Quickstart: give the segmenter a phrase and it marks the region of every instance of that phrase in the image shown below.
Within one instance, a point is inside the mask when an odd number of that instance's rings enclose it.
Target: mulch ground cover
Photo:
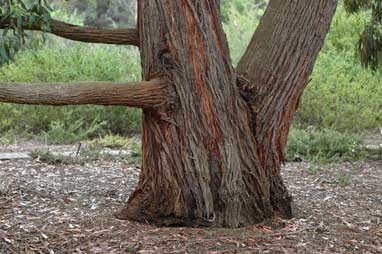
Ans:
[[[142,253],[326,253],[382,253],[382,161],[374,161],[319,165],[307,163],[288,163],[283,170],[284,178],[294,198],[294,218],[290,220],[276,219],[268,223],[237,229],[166,227],[159,227],[114,219],[114,215],[126,202],[138,179],[139,167],[112,160],[101,160],[88,162],[84,164],[50,165],[37,160],[0,160],[0,253]]]

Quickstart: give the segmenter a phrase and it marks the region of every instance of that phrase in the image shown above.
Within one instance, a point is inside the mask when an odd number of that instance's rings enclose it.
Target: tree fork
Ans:
[[[130,45],[139,46],[139,37],[137,29],[106,29],[86,27],[74,25],[52,19],[49,24],[49,30],[44,30],[41,22],[30,24],[29,25],[28,18],[24,18],[22,24],[22,28],[26,30],[31,30],[48,32],[61,37],[72,40],[76,41],[92,43],[99,43],[121,45]],[[0,29],[4,29],[15,28],[16,20],[7,18],[1,21],[2,17],[0,17]]]
[[[269,183],[257,157],[255,140],[250,127],[250,113],[236,86],[236,77],[230,61],[227,41],[223,31],[219,9],[219,1],[190,0],[140,0],[138,4],[139,18],[138,24],[141,43],[142,68],[144,80],[156,73],[163,73],[172,78],[179,101],[174,108],[164,113],[170,121],[164,121],[155,117],[151,111],[144,110],[142,141],[143,163],[138,186],[129,199],[127,206],[118,214],[118,218],[168,225],[193,225],[238,227],[259,222],[274,215],[270,200]]]
[[[243,78],[247,83],[244,87],[250,87],[253,94],[257,99],[251,103],[256,112],[256,137],[259,142],[269,137],[281,143],[276,145],[279,152],[279,161],[283,161],[283,152],[291,119],[306,85],[313,70],[314,64],[323,45],[338,3],[338,0],[300,0],[294,1],[286,0],[271,0],[265,13],[261,19],[257,29],[244,55],[238,64],[237,71],[242,83]],[[297,15],[298,19],[293,17]]]
[[[269,5],[235,73],[230,60],[228,45],[222,26],[219,5],[221,0],[139,0],[138,5],[138,30],[124,36],[131,44],[140,46],[143,80],[150,80],[154,77],[169,77],[174,93],[173,97],[169,86],[156,86],[147,93],[142,91],[146,85],[132,88],[119,84],[94,88],[94,84],[69,85],[70,91],[61,84],[57,85],[54,92],[46,92],[56,86],[35,85],[30,89],[23,85],[0,84],[0,100],[7,102],[49,104],[57,98],[61,101],[57,105],[92,103],[106,105],[129,105],[143,108],[142,154],[143,162],[138,186],[130,197],[127,206],[118,214],[118,218],[169,225],[197,225],[238,227],[253,224],[275,215],[289,217],[291,213],[291,199],[280,175],[281,164],[284,160],[284,149],[293,114],[311,73],[337,5],[338,0],[270,0]],[[107,38],[98,38],[99,28],[87,34],[88,28],[74,28],[52,22],[56,34],[67,38],[95,42],[115,41],[110,34],[105,33]],[[12,21],[0,24],[0,28],[10,28]],[[29,28],[41,31],[41,25]],[[127,89],[119,94],[114,93],[120,89]],[[172,100],[171,107],[163,105]],[[74,91],[78,93],[73,98],[70,94]]]
[[[106,82],[83,82],[67,83],[45,84],[0,83],[0,102],[23,104],[48,105],[56,106],[88,104],[101,105],[113,105],[128,106],[147,109],[150,108],[157,108],[174,103],[174,95],[171,88],[171,85],[167,79],[154,79],[149,81],[124,83]]]

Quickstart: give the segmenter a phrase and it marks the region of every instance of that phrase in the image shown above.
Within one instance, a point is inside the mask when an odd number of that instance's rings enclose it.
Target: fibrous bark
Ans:
[[[152,108],[170,105],[174,100],[172,96],[171,87],[167,79],[154,79],[154,80],[142,82],[119,83],[111,82],[83,82],[67,83],[45,84],[31,84],[9,83],[0,83],[0,102],[24,104],[49,105],[57,106],[70,105],[90,104],[99,105],[121,105],[142,108]]]
[[[245,91],[253,114],[253,127],[258,149],[259,158],[269,177],[271,185],[272,203],[274,207],[280,206],[280,210],[288,200],[286,189],[280,176],[280,166],[284,159],[284,151],[292,118],[304,90],[308,82],[318,55],[322,47],[336,9],[338,0],[271,0],[267,9],[244,55],[238,65],[237,71],[239,75],[239,80],[245,87]]]
[[[190,0],[141,0],[138,7],[139,13],[139,24],[143,77],[147,79],[160,73],[172,79],[178,98],[178,103],[172,108],[164,108],[159,111],[144,110],[143,133],[143,166],[138,187],[132,195],[126,208],[120,213],[118,217],[142,221],[149,221],[161,224],[175,224],[236,226],[256,223],[273,214],[270,202],[268,181],[256,155],[255,140],[250,127],[250,113],[236,86],[236,77],[230,61],[227,43],[221,24],[218,1]],[[170,121],[163,121],[162,116],[166,116]]]
[[[221,0],[139,0],[138,5],[138,32],[134,31],[115,40],[111,34],[97,40],[98,28],[89,34],[80,27],[76,33],[72,27],[61,28],[53,23],[52,30],[60,36],[99,42],[128,40],[131,44],[140,45],[143,80],[152,80],[140,86],[81,84],[65,87],[61,85],[56,86],[35,85],[23,91],[15,86],[0,83],[0,100],[10,102],[47,104],[55,103],[59,105],[89,103],[108,105],[126,105],[144,108],[142,141],[143,163],[139,184],[118,218],[169,225],[205,225],[237,227],[259,222],[276,214],[287,217],[291,216],[291,199],[280,175],[280,167],[284,159],[284,149],[293,114],[311,73],[337,5],[337,0],[271,0],[256,32],[236,71],[231,64],[227,42],[222,27],[219,6]],[[170,81],[171,86],[151,82],[160,78]],[[3,23],[0,28],[10,26]],[[41,29],[37,26],[29,29]]]
[[[226,39],[222,30],[219,9],[219,1],[187,0],[140,0],[139,5],[139,27],[143,75],[147,79],[160,73],[173,79],[179,101],[175,108],[164,108],[159,112],[145,111],[143,130],[143,167],[138,187],[131,197],[127,206],[121,213],[119,217],[142,221],[150,221],[162,224],[201,224],[237,227],[254,223],[276,214],[287,217],[291,216],[291,199],[280,175],[280,166],[283,161],[283,153],[291,119],[324,39],[337,4],[335,0],[283,0],[273,0],[261,22],[253,40],[239,66],[237,77],[231,65]],[[169,121],[161,121],[164,114]],[[241,99],[244,93],[246,100]]]
[[[53,19],[50,22],[50,29],[47,31],[45,31],[64,38],[76,41],[92,43],[117,44],[115,45],[132,45],[139,46],[139,40],[138,36],[137,29],[106,29],[78,26],[59,21]],[[43,23],[34,23],[30,25],[27,18],[25,18],[22,24],[23,29],[28,30],[44,31]],[[0,29],[4,29],[11,28],[16,24],[15,20],[7,18],[2,21],[0,16]]]

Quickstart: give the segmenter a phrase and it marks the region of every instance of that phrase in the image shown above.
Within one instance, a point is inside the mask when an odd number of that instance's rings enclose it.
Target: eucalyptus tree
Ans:
[[[222,26],[219,0],[139,0],[137,6],[138,26],[132,29],[105,29],[76,26],[51,19],[47,5],[42,1],[29,8],[20,1],[7,1],[2,6],[0,28],[15,31],[21,38],[24,30],[42,30],[68,39],[92,43],[107,43],[139,47],[141,55],[142,81],[118,83],[102,82],[76,82],[69,84],[20,84],[0,83],[0,102],[51,105],[75,105],[84,104],[107,105],[124,105],[143,109],[142,145],[142,168],[138,185],[130,197],[126,207],[118,214],[118,218],[162,224],[219,226],[236,227],[256,223],[276,215],[286,217],[291,217],[291,198],[280,174],[281,165],[284,161],[284,151],[293,115],[309,79],[338,4],[338,0],[270,0],[266,10],[245,53],[236,68],[232,67],[228,45]],[[354,2],[366,1],[347,1],[348,7]]]

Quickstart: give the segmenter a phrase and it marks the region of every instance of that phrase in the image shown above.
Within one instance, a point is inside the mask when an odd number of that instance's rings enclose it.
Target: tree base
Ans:
[[[287,219],[289,219],[293,217],[292,203],[293,199],[291,195],[289,193],[285,185],[281,176],[279,175],[274,175],[270,178],[271,186],[270,190],[271,194],[271,202],[275,215],[282,218]]]
[[[153,195],[147,195],[146,198],[142,198],[142,193],[137,194],[137,190],[130,199],[128,204],[122,209],[118,212],[115,215],[117,219],[124,220],[135,221],[135,222],[151,224],[162,227],[209,227],[213,226],[213,222],[209,221],[205,221],[195,218],[176,217],[173,213],[168,213],[163,210],[163,205],[160,205],[160,202],[150,201],[148,197]],[[157,206],[157,209],[154,207]],[[136,196],[140,196],[139,198]]]
[[[130,197],[128,204],[125,207],[115,214],[117,219],[135,221],[135,222],[152,224],[157,226],[174,227],[230,227],[232,226],[219,223],[223,219],[215,217],[208,220],[191,216],[186,217],[176,216],[171,208],[173,206],[163,206],[163,202],[167,202],[170,200],[159,200],[157,196],[147,192],[145,193],[138,189]],[[271,189],[272,197],[270,201],[266,202],[263,201],[253,202],[258,204],[262,203],[261,208],[262,213],[257,213],[244,208],[239,216],[241,217],[239,227],[249,226],[261,223],[266,223],[277,218],[288,219],[293,218],[292,209],[292,196],[288,194],[287,190],[280,176],[279,178],[273,177],[274,180]],[[216,214],[224,214],[220,211],[215,211]]]

